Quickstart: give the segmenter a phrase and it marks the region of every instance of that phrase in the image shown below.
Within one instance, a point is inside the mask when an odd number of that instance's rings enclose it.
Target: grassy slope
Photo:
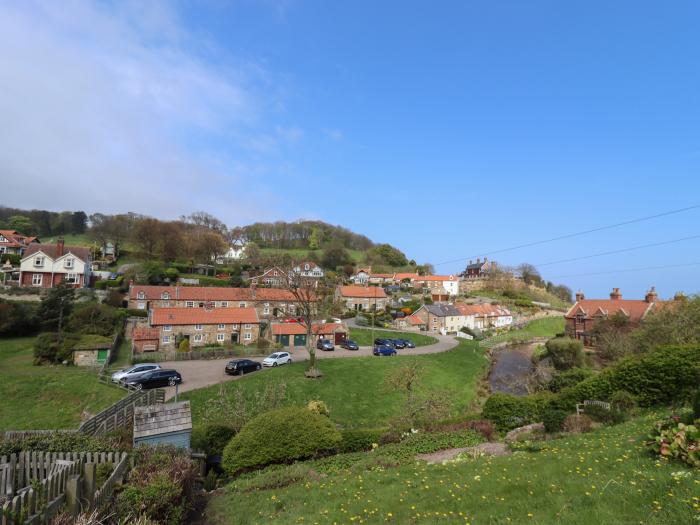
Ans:
[[[30,429],[73,428],[78,425],[83,410],[94,413],[123,397],[123,392],[119,389],[98,383],[96,374],[77,367],[49,366],[33,366],[32,344],[33,338],[0,339],[0,400],[0,429]]]
[[[286,249],[264,248],[260,250],[262,254],[267,256],[288,254],[295,260],[302,260],[309,257],[309,249]],[[347,250],[354,263],[355,262],[361,262],[364,258],[364,251],[349,249]],[[323,250],[317,250],[316,252],[319,257],[323,254]]]
[[[313,399],[320,399],[327,403],[334,421],[348,427],[381,427],[387,424],[388,419],[400,412],[403,399],[400,393],[391,391],[384,386],[387,375],[410,360],[419,361],[424,371],[422,390],[443,390],[455,400],[455,411],[463,412],[475,398],[476,386],[489,363],[473,342],[464,341],[453,350],[440,354],[398,357],[362,357],[347,359],[329,359],[319,362],[324,375],[323,379],[311,381],[303,377],[304,363],[297,363],[257,374],[252,374],[240,380],[185,393],[181,398],[191,400],[195,424],[200,420],[206,399],[217,396],[220,388],[228,390],[243,388],[249,395],[263,390],[270,381],[280,381],[286,384],[287,399],[292,404],[304,404]]]
[[[554,337],[555,335],[564,331],[565,322],[564,317],[553,316],[534,320],[530,322],[522,328],[505,332],[486,339],[480,343],[482,347],[490,348],[499,343],[516,340],[526,340],[538,337]]]
[[[533,301],[544,302],[548,302],[555,308],[564,310],[569,308],[571,304],[561,300],[561,299],[543,289],[534,290],[528,289],[517,290],[517,292]],[[501,303],[512,307],[515,301],[513,299],[506,296],[500,291],[496,290],[474,290],[470,295],[491,298]]]
[[[210,501],[207,511],[208,522],[216,524],[275,523],[391,523],[554,524],[588,525],[593,524],[666,524],[697,523],[699,516],[700,474],[675,463],[658,462],[646,453],[642,441],[654,418],[652,414],[626,424],[610,427],[588,434],[551,441],[548,448],[538,453],[517,453],[508,457],[468,459],[464,462],[432,465],[416,462],[351,476],[344,472],[314,479],[303,480],[289,487],[240,493],[231,490],[215,495]]]
[[[398,338],[410,340],[417,346],[424,346],[433,344],[438,341],[436,338],[419,333],[387,331],[376,329],[374,331],[374,338]],[[362,346],[368,346],[373,344],[372,333],[371,329],[357,328],[350,328],[349,338]]]

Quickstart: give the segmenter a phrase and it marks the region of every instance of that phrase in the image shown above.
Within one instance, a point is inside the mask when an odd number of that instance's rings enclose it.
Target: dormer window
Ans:
[[[167,292],[163,292],[161,296],[162,299],[165,300],[169,300],[170,298],[170,294]]]
[[[305,264],[305,270],[308,271],[309,269],[309,264]]]
[[[42,256],[36,256],[34,260],[34,266],[40,267],[43,266],[44,262],[44,257]]]
[[[64,260],[64,264],[65,268],[73,268],[74,264],[74,259],[72,258],[68,258]]]
[[[145,292],[141,291],[139,291],[137,295],[137,297],[140,301],[141,300],[145,299]]]

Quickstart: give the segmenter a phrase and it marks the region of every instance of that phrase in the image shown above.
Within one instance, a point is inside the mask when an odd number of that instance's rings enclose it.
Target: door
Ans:
[[[238,333],[232,333],[231,336],[231,342],[235,344],[236,343],[238,343]]]
[[[284,347],[290,346],[289,345],[289,335],[280,335],[279,338],[279,343]]]
[[[306,345],[306,335],[302,334],[297,334],[299,335],[294,335],[294,346],[297,347],[302,347]]]
[[[97,359],[98,363],[103,363],[107,360],[108,350],[106,349],[99,349],[98,352]]]
[[[342,343],[346,338],[346,334],[342,332],[336,332],[335,335],[335,339],[334,341],[336,345],[338,345]]]

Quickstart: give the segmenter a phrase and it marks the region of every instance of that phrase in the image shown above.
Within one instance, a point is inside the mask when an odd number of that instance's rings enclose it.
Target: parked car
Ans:
[[[404,349],[406,346],[404,340],[400,339],[390,339],[390,340],[393,344],[394,348],[399,349]]]
[[[259,363],[248,359],[236,359],[228,362],[225,368],[225,373],[231,375],[242,375],[248,372],[256,371],[260,370],[263,366]]]
[[[182,382],[182,377],[178,371],[169,369],[159,369],[147,372],[135,378],[129,380],[125,383],[129,387],[138,390],[145,389],[149,389],[161,387],[173,386]]]
[[[375,345],[373,350],[373,354],[377,356],[393,356],[398,355],[396,351],[393,347],[386,345]]]
[[[414,345],[416,344],[411,341],[406,339],[402,339],[403,343],[405,344],[405,348],[413,348],[417,347]]]
[[[267,357],[263,360],[262,365],[268,367],[275,367],[279,365],[287,364],[291,364],[292,360],[291,355],[287,352],[275,352]]]
[[[131,367],[114,372],[111,376],[111,381],[114,383],[124,382],[130,379],[133,379],[144,373],[161,368],[160,365],[153,363],[141,363]]]
[[[282,321],[282,322],[287,323],[302,323],[304,322],[304,318],[302,317],[290,317],[288,318],[284,318]]]
[[[340,346],[345,349],[350,350],[359,350],[359,345],[355,342],[351,340],[347,339],[346,339],[341,342]]]
[[[326,339],[319,339],[316,344],[316,348],[321,350],[328,351],[332,351],[334,350],[334,346],[332,342],[330,340]]]
[[[374,340],[374,345],[377,346],[389,346],[393,348],[394,347],[393,340],[389,339],[378,338]]]

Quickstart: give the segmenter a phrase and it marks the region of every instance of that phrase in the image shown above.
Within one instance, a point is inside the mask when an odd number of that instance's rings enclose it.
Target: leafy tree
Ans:
[[[389,244],[379,244],[370,249],[368,253],[369,259],[378,263],[383,263],[394,267],[405,266],[409,263],[404,253]]]
[[[581,341],[566,337],[561,337],[548,340],[545,345],[547,352],[547,356],[551,358],[554,366],[558,370],[567,370],[575,367],[579,367],[583,365],[583,344]]]
[[[29,335],[36,332],[39,328],[36,316],[36,309],[33,305],[17,302],[10,302],[0,299],[0,337],[5,337]]]
[[[316,250],[320,248],[321,234],[319,228],[313,228],[309,240],[309,246],[308,246],[310,250]]]
[[[75,292],[74,288],[67,286],[63,283],[59,283],[58,285],[50,289],[48,293],[42,299],[37,312],[37,316],[44,330],[59,332],[60,335],[68,318],[72,311],[75,299]]]
[[[343,247],[335,245],[328,248],[324,251],[321,261],[321,265],[325,268],[332,269],[345,265],[349,265],[352,261],[350,254]]]
[[[121,318],[120,314],[116,309],[105,304],[100,304],[91,302],[78,305],[73,310],[69,318],[68,327],[71,332],[109,336],[113,335],[117,329]]]
[[[26,235],[35,233],[35,227],[31,219],[23,215],[15,215],[9,218],[8,223],[10,229],[15,230]]]

